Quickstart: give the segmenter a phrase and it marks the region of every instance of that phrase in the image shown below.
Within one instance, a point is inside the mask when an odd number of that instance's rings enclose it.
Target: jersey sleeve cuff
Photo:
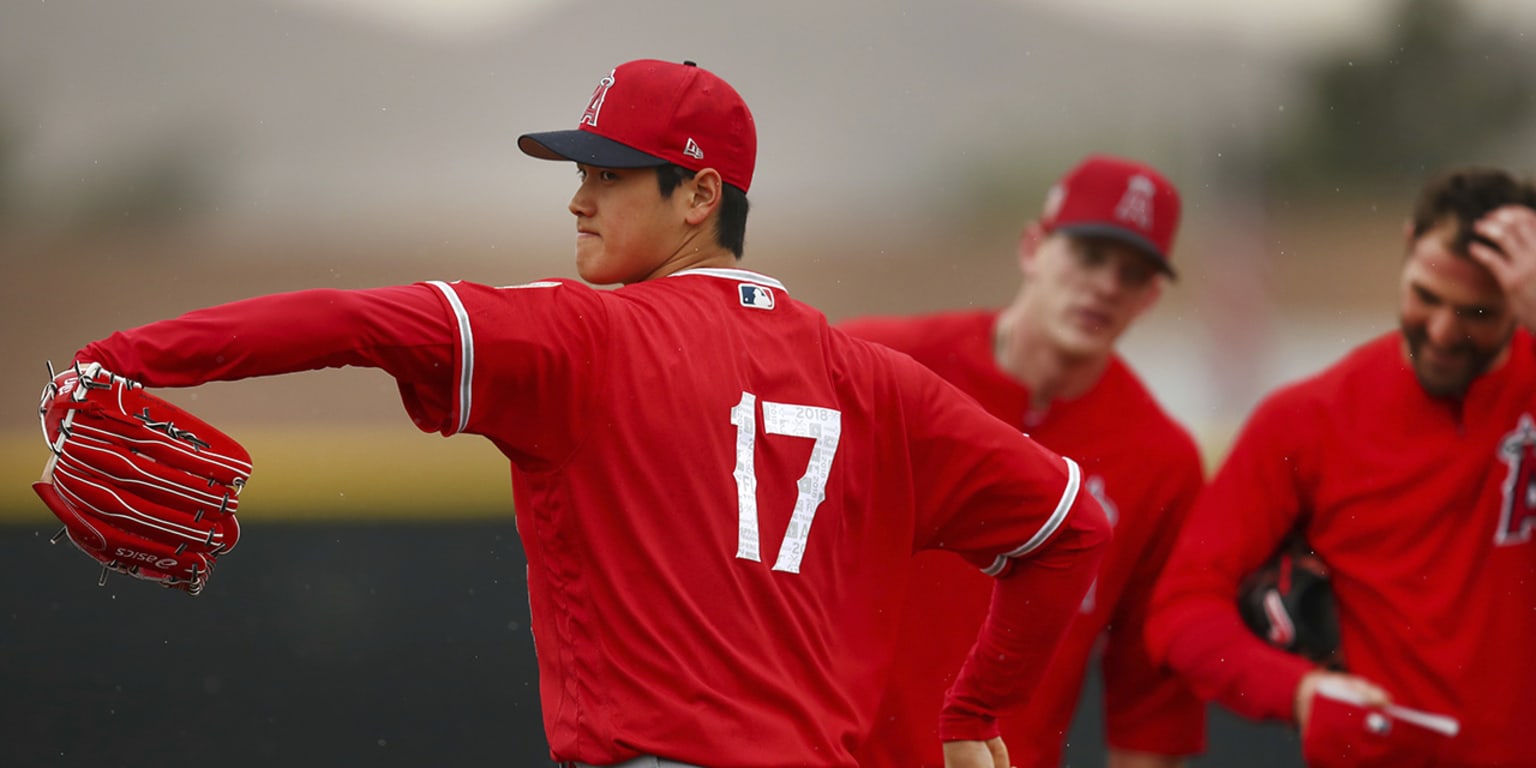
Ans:
[[[952,711],[947,709],[941,714],[939,726],[939,737],[943,742],[967,740],[983,741],[1000,736],[1000,728],[996,717]]]

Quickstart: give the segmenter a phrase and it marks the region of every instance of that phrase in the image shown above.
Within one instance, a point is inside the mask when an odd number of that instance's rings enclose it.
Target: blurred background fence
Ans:
[[[733,82],[755,110],[761,142],[745,266],[771,273],[834,318],[1004,304],[1016,288],[1015,239],[1053,179],[1088,151],[1134,155],[1160,166],[1182,189],[1187,207],[1174,256],[1182,277],[1127,339],[1125,354],[1173,413],[1197,433],[1212,465],[1256,398],[1392,325],[1402,220],[1423,177],[1452,163],[1498,164],[1529,176],[1536,163],[1536,5],[1520,0],[1386,0],[1223,3],[1216,0],[876,0],[741,2],[550,0],[29,0],[0,9],[0,312],[6,365],[0,391],[0,534],[6,602],[0,617],[0,765],[65,765],[215,759],[222,764],[536,764],[542,751],[527,617],[504,463],[485,443],[417,434],[403,417],[391,381],[370,371],[332,371],[167,393],[248,442],[258,467],[242,509],[247,535],[204,597],[190,602],[116,578],[98,591],[80,555],[44,545],[51,519],[27,489],[43,461],[33,408],[48,359],[64,363],[81,344],[113,331],[215,303],[281,290],[462,278],[500,285],[571,273],[570,166],[525,159],[511,141],[519,132],[573,126],[597,77],[627,58],[694,59]],[[1289,735],[1217,714],[1209,765],[1295,760]],[[1072,764],[1097,765],[1095,708],[1084,707]]]

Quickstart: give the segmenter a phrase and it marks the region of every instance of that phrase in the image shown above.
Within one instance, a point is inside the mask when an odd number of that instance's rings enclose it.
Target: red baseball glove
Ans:
[[[34,489],[64,526],[53,542],[64,536],[103,566],[101,584],[109,569],[198,595],[204,587],[217,557],[233,549],[240,535],[235,513],[239,495],[252,469],[249,454],[238,442],[179,407],[145,391],[141,384],[110,373],[94,363],[76,366],[53,377],[43,390],[39,411],[44,435],[52,455]]]

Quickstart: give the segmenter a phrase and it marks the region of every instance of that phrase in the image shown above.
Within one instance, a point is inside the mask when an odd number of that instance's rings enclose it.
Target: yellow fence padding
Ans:
[[[361,426],[309,431],[287,427],[231,427],[225,431],[240,440],[252,454],[254,472],[241,500],[240,519],[248,523],[266,520],[420,520],[471,519],[513,515],[507,461],[485,440],[468,435],[449,439],[415,432],[408,425],[400,428]],[[0,522],[48,522],[53,518],[29,487],[39,476],[49,454],[38,432],[0,434]]]

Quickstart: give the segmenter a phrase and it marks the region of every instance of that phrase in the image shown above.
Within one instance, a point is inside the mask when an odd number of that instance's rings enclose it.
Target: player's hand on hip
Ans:
[[[944,742],[943,748],[946,768],[1011,768],[1008,759],[1007,749],[1000,737],[995,737],[985,741],[965,740]]]
[[[1517,205],[1507,205],[1488,213],[1474,224],[1475,234],[1494,244],[1497,249],[1475,239],[1469,245],[1469,254],[1488,269],[1504,289],[1515,317],[1527,329],[1536,330],[1536,210]]]
[[[1307,673],[1298,684],[1294,702],[1296,721],[1299,733],[1304,739],[1312,708],[1314,696],[1320,683],[1330,679],[1337,681],[1329,684],[1346,687],[1360,696],[1363,706],[1373,707],[1384,706],[1391,703],[1391,696],[1384,688],[1364,678],[1358,676],[1321,669],[1317,669]]]

